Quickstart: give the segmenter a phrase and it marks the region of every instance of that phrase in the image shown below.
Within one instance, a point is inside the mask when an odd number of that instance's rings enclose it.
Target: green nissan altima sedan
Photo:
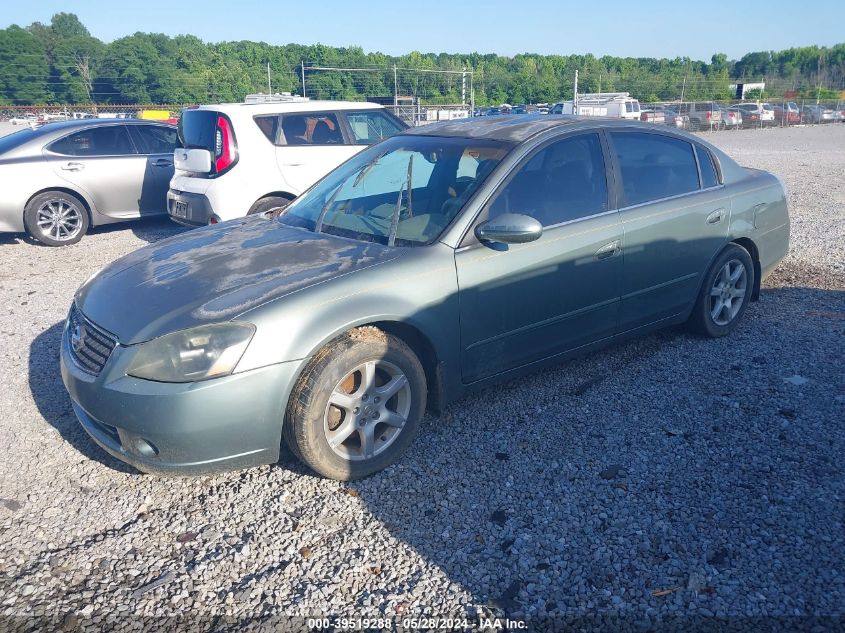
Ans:
[[[352,157],[274,217],[253,216],[195,230],[141,249],[118,260],[88,280],[75,294],[61,344],[61,373],[80,423],[107,452],[145,471],[197,473],[277,462],[283,440],[302,461],[325,477],[355,480],[394,463],[415,439],[425,409],[437,410],[469,391],[620,340],[682,322],[703,336],[721,337],[734,331],[764,279],[788,252],[789,214],[781,181],[766,172],[744,168],[705,141],[681,131],[619,120],[518,116],[435,123],[405,131]]]

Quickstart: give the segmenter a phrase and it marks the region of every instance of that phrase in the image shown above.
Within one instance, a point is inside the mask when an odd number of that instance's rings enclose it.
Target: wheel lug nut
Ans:
[[[380,401],[380,397],[375,397],[374,399],[374,403],[378,404]]]
[[[358,406],[354,407],[353,412],[354,414],[358,414],[360,411],[360,407],[356,407]]]

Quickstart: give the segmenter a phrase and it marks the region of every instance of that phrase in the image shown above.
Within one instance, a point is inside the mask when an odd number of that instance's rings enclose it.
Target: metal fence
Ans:
[[[47,120],[78,119],[94,117],[105,118],[136,118],[141,110],[157,110],[170,112],[173,117],[178,116],[182,109],[194,106],[198,104],[133,104],[127,105],[99,104],[77,105],[40,105],[18,106],[0,106],[0,122],[11,121],[22,124],[29,120]],[[472,116],[472,108],[468,105],[456,104],[424,105],[418,100],[403,99],[398,105],[394,105],[392,98],[388,97],[384,106],[410,125],[415,126],[437,121],[465,118]]]
[[[773,120],[743,120],[743,125],[732,125],[723,120],[700,123],[707,120],[689,116],[690,104],[716,103],[728,111],[741,103],[755,103],[749,100],[745,101],[667,101],[651,103],[640,102],[640,108],[644,111],[659,109],[677,113],[682,117],[687,117],[679,127],[696,130],[707,131],[778,127],[838,123],[845,121],[845,100],[820,100],[783,99],[765,101],[781,114],[787,110],[787,104],[794,103],[799,111],[797,117],[777,114]],[[197,104],[98,104],[80,105],[67,105],[0,106],[0,121],[11,121],[21,124],[34,120],[80,119],[93,116],[102,118],[115,117],[135,118],[141,110],[156,110],[169,112],[175,117],[185,108]],[[486,114],[491,109],[505,114],[508,110],[499,107],[474,109],[470,104],[425,104],[422,99],[414,96],[399,96],[394,104],[392,95],[372,98],[412,126],[423,125],[432,122],[465,118]],[[813,115],[817,106],[834,114],[830,117]],[[665,119],[656,121],[646,112],[639,119],[654,122],[670,122]],[[538,111],[534,106],[528,106],[527,111]],[[539,104],[544,107],[554,104]]]

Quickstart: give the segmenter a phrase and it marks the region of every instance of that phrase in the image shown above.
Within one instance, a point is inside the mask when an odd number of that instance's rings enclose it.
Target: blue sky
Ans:
[[[365,50],[399,54],[415,50],[426,52],[486,52],[508,55],[525,52],[568,54],[587,53],[639,57],[689,57],[708,61],[714,52],[723,52],[734,59],[749,51],[772,50],[815,44],[828,45],[845,41],[845,0],[693,0],[564,1],[478,0],[471,2],[428,0],[289,1],[147,0],[95,0],[11,2],[0,13],[0,28],[16,23],[24,27],[34,21],[48,22],[53,12],[75,12],[94,35],[106,42],[138,31],[196,35],[207,41],[251,39],[275,44],[296,43],[340,46],[361,45]]]

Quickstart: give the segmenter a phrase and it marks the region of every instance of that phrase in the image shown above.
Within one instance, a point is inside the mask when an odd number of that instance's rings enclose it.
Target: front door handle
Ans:
[[[61,166],[61,170],[72,171],[79,171],[84,169],[84,164],[77,162],[69,162]]]
[[[595,256],[598,260],[606,259],[616,254],[620,249],[620,244],[619,240],[615,240],[607,244],[606,244],[596,251]]]
[[[721,208],[714,211],[708,215],[706,220],[708,224],[716,224],[720,222],[724,217],[724,210],[725,209]]]
[[[158,159],[153,162],[154,167],[155,166],[160,167],[169,167],[173,165],[173,161],[166,159]]]

